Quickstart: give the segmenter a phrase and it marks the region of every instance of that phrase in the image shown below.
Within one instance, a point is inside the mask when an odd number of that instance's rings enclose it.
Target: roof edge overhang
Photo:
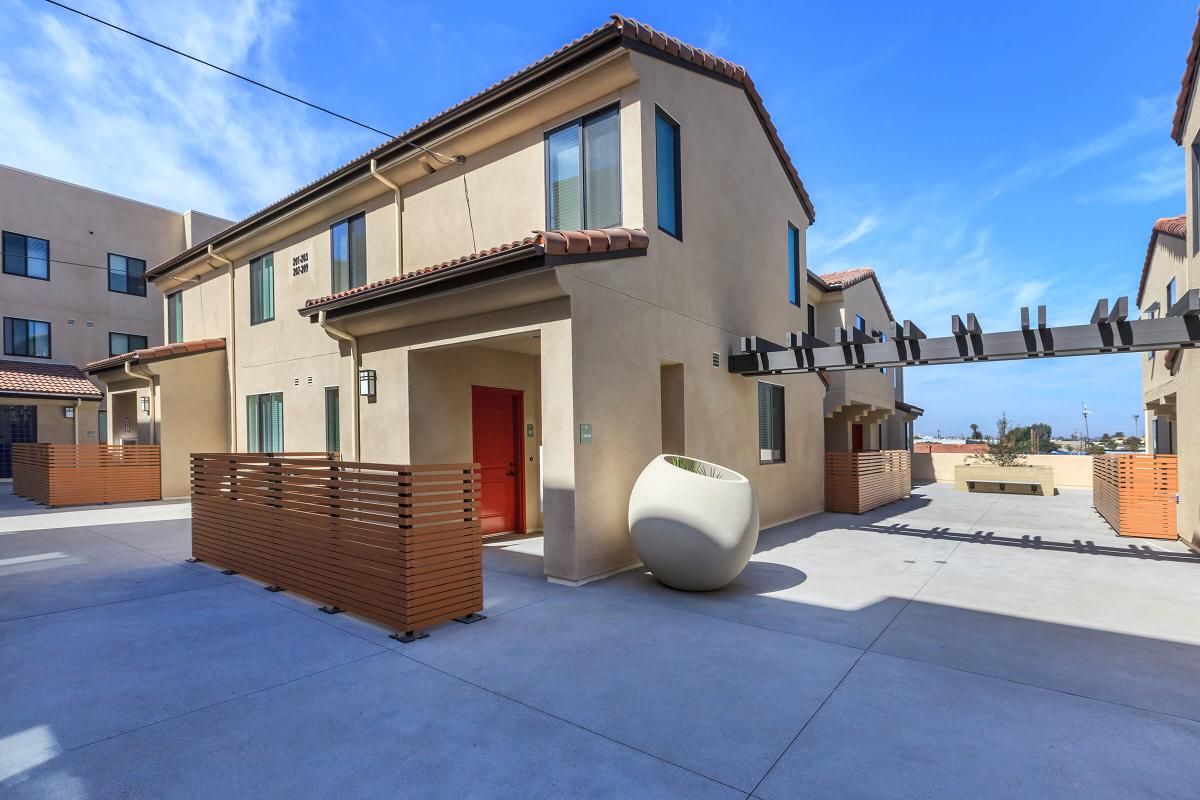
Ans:
[[[97,394],[72,393],[32,392],[27,392],[8,390],[4,390],[0,392],[0,397],[27,398],[47,399],[70,400],[80,400],[101,401],[103,398],[103,393],[97,390]]]
[[[362,155],[342,167],[146,271],[146,277],[155,280],[206,259],[211,249],[220,249],[243,238],[259,227],[284,217],[334,191],[371,178],[372,161],[378,171],[385,171],[402,159],[419,156],[417,145],[426,146],[521,96],[590,63],[606,53],[619,49],[642,53],[738,87],[744,91],[800,201],[810,225],[815,222],[815,209],[752,80],[743,68],[693,47],[688,49],[702,58],[698,64],[657,45],[671,46],[678,41],[635,20],[614,14],[609,22],[507,78]]]
[[[92,375],[114,368],[119,368],[126,364],[145,364],[193,355],[208,353],[225,349],[226,343],[224,339],[213,338],[165,345],[133,351],[86,364],[83,369],[87,374]]]
[[[419,125],[415,128],[366,153],[317,182],[288,196],[170,259],[146,271],[146,277],[152,279],[162,277],[207,255],[209,245],[218,249],[253,228],[283,216],[292,210],[343,186],[371,177],[371,162],[375,160],[377,171],[385,171],[399,158],[421,153],[415,145],[424,145],[443,136],[527,92],[548,83],[599,56],[622,45],[624,41],[619,29],[610,23],[588,34],[538,63]]]
[[[299,308],[297,312],[315,322],[321,312],[330,321],[378,310],[403,302],[408,302],[521,275],[566,265],[600,261],[608,261],[646,255],[647,248],[628,248],[614,251],[556,255],[546,253],[544,246],[537,243],[518,247],[458,265],[434,271],[353,295]]]

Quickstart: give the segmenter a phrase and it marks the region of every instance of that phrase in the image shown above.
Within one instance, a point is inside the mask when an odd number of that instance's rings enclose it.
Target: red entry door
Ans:
[[[523,416],[523,397],[521,391],[477,386],[472,386],[472,401],[473,460],[481,464],[482,504],[482,535],[524,531],[524,506],[522,498],[523,474],[523,443],[521,427]]]
[[[852,424],[852,452],[860,452],[864,450],[864,428],[862,424]]]

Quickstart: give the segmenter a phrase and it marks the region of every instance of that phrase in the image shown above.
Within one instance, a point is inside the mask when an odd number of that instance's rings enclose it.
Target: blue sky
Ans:
[[[932,334],[948,331],[950,314],[976,312],[986,328],[1016,327],[1019,305],[1046,303],[1056,324],[1085,321],[1096,298],[1134,293],[1153,219],[1183,211],[1183,154],[1169,138],[1170,120],[1196,14],[1194,0],[978,4],[869,2],[687,3],[402,3],[383,0],[198,0],[174,2],[75,0],[77,6],[390,131],[402,130],[557,48],[619,10],[748,67],[815,202],[818,223],[809,232],[810,267],[819,273],[864,264],[877,268],[894,311]],[[241,217],[376,144],[377,137],[111,32],[36,0],[0,0],[0,162],[160,204]],[[1092,433],[1131,429],[1140,407],[1140,356],[1128,355],[908,370],[908,400],[928,410],[917,431],[961,432],[973,421],[990,430],[1001,412],[1020,422],[1046,421],[1060,434],[1081,428],[1080,403],[1090,406]]]

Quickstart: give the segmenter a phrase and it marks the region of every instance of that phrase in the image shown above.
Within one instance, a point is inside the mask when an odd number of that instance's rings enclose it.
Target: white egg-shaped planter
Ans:
[[[638,556],[659,581],[673,588],[691,591],[707,591],[723,587],[743,571],[757,543],[759,524],[757,501],[748,478],[727,468],[683,456],[660,455],[647,465],[638,478],[631,493],[628,516],[631,537]]]

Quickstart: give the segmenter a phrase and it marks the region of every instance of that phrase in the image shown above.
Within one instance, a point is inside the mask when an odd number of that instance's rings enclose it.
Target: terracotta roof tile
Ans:
[[[874,281],[882,302],[889,317],[894,321],[894,317],[876,273],[872,268],[856,268],[823,274],[817,276],[829,291],[838,291],[855,285],[869,279]]]
[[[815,221],[815,212],[810,198],[763,103],[761,96],[744,68],[731,62],[669,36],[633,19],[614,14],[609,21],[507,77],[408,129],[402,133],[338,167],[172,258],[146,271],[147,277],[158,276],[204,253],[209,245],[226,236],[232,237],[249,228],[261,217],[280,209],[307,193],[334,179],[365,167],[374,159],[388,151],[408,147],[407,141],[418,138],[429,129],[471,104],[504,91],[551,60],[576,48],[582,48],[605,37],[618,36],[641,44],[737,83],[743,87],[811,221]]]
[[[1181,87],[1177,98],[1176,109],[1174,115],[1171,136],[1177,144],[1182,144],[1183,129],[1188,105],[1197,75],[1198,63],[1200,59],[1200,17],[1193,31],[1191,45],[1187,56],[1185,69],[1181,81]]]
[[[1161,218],[1154,223],[1145,258],[1137,292],[1135,304],[1140,308],[1142,301],[1154,252],[1159,234],[1163,234],[1186,240],[1187,232],[1186,214],[1173,217]]]
[[[624,36],[683,60],[741,85],[746,92],[756,113],[759,118],[778,157],[811,222],[815,221],[815,211],[811,200],[768,112],[757,89],[745,68],[713,54],[686,44],[645,24],[633,19],[614,14],[613,20]]]
[[[0,394],[7,393],[99,399],[103,397],[102,393],[81,370],[72,365],[55,363],[42,363],[30,361],[0,360]]]
[[[167,344],[132,351],[89,363],[84,367],[88,372],[93,373],[126,363],[146,363],[201,352],[224,349],[226,344],[224,338],[211,338],[184,342]]]
[[[536,231],[530,236],[478,252],[332,294],[306,301],[305,308],[310,309],[338,300],[402,283],[413,278],[474,263],[484,259],[526,247],[533,255],[540,252],[549,255],[578,255],[629,250],[646,250],[650,239],[643,229],[607,228],[607,229],[572,231]]]

